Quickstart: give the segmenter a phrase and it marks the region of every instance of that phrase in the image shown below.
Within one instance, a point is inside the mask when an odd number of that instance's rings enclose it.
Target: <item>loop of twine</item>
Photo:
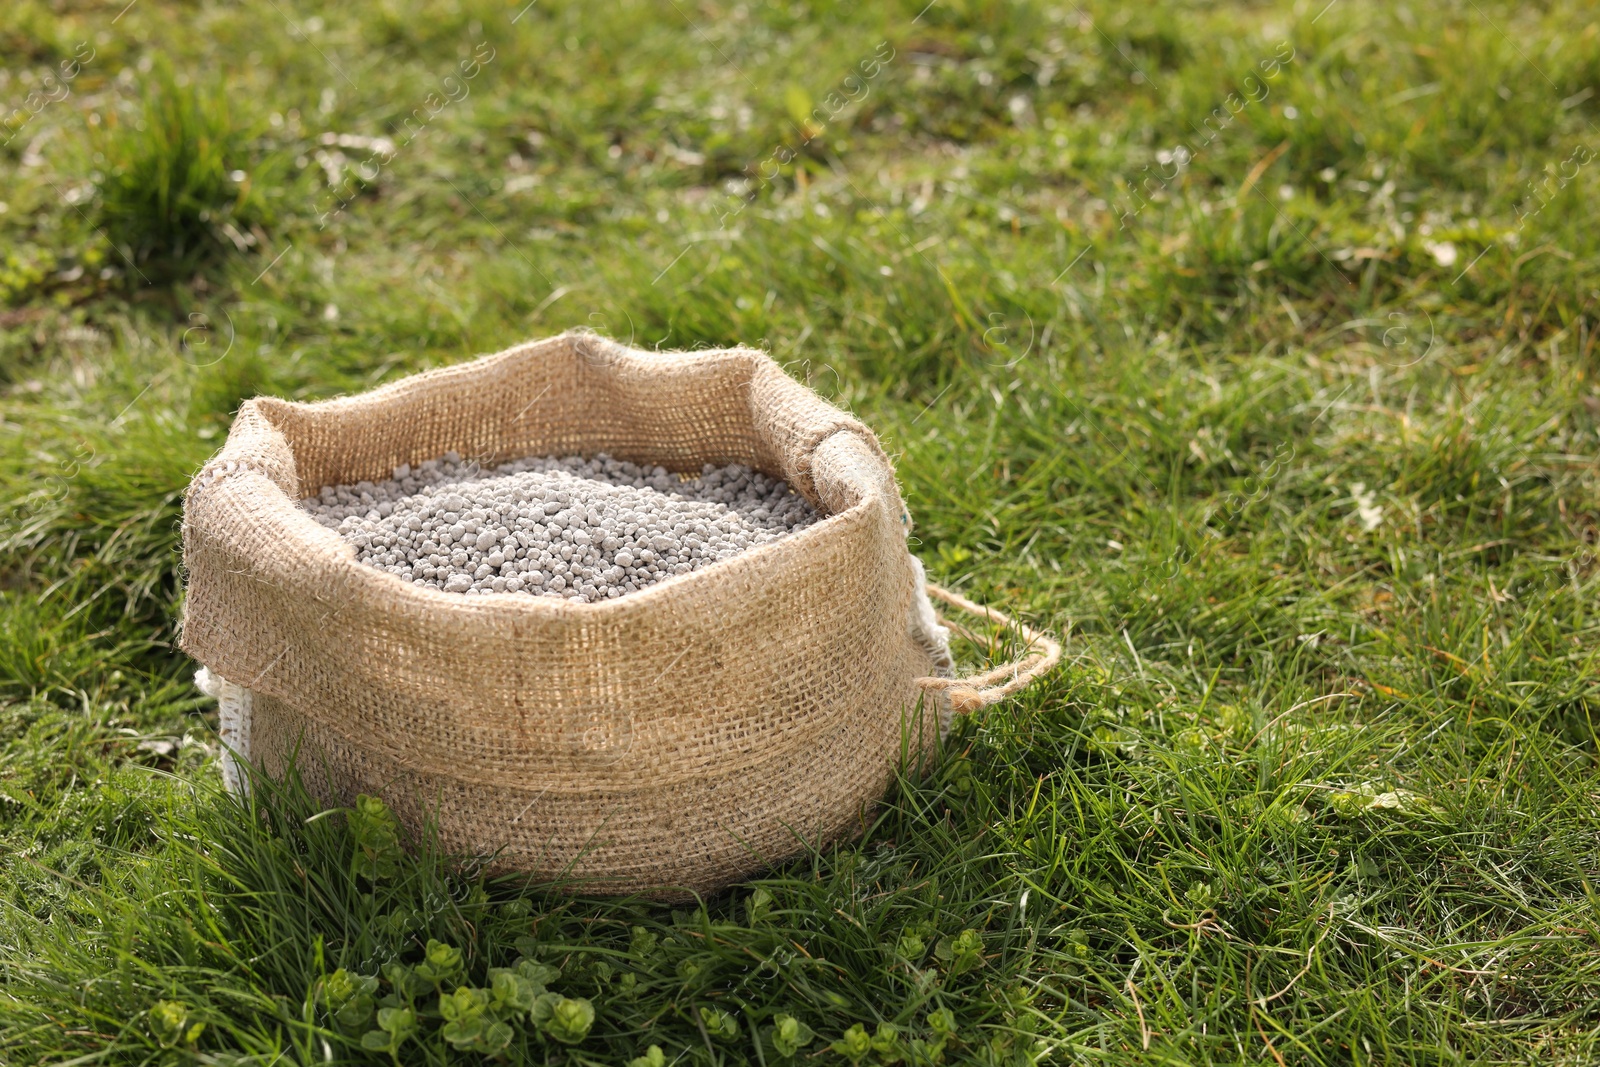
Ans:
[[[963,678],[918,677],[914,682],[926,692],[943,691],[955,712],[970,713],[993,704],[1023,689],[1056,665],[1062,654],[1061,645],[1048,634],[1016,621],[996,609],[976,603],[930,582],[925,586],[930,596],[969,613],[1018,630],[1026,640],[1029,651],[1023,656],[980,674]]]

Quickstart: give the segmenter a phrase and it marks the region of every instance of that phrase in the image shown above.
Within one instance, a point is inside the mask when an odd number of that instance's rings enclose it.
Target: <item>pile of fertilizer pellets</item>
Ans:
[[[592,602],[636,591],[676,574],[684,574],[808,526],[820,516],[784,482],[740,465],[705,466],[700,476],[687,480],[660,467],[643,467],[606,456],[520,459],[486,471],[453,451],[439,459],[395,468],[392,480],[325,488],[302,502],[309,514],[356,546],[359,560],[415,584],[468,595],[515,591]]]

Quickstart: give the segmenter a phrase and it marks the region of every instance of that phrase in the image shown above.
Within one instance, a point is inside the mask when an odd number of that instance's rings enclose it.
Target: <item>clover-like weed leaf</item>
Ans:
[[[814,1039],[814,1033],[806,1024],[787,1014],[781,1014],[775,1017],[772,1033],[772,1045],[779,1056],[786,1058],[794,1057]]]
[[[361,1039],[362,1047],[370,1051],[387,1051],[398,1065],[398,1051],[401,1045],[418,1031],[418,1023],[415,1011],[409,1007],[383,1007],[377,1011],[377,1029],[366,1032]]]
[[[947,1044],[956,1039],[956,1026],[954,1017],[948,1008],[940,1008],[929,1014],[926,1021],[933,1036],[931,1042],[916,1038],[911,1042],[910,1059],[913,1064],[935,1067],[944,1062],[944,1054]]]
[[[564,1044],[575,1045],[586,1039],[595,1019],[595,1010],[588,999],[561,997],[551,1007],[549,1020],[544,1024],[544,1032],[553,1039]]]
[[[1061,953],[1074,965],[1079,965],[1090,959],[1092,954],[1090,949],[1088,935],[1084,930],[1068,930],[1059,936],[1058,941]]]
[[[416,909],[398,908],[391,911],[377,915],[373,921],[374,928],[397,940],[404,940],[423,926],[423,917]]]
[[[441,993],[438,1005],[439,1014],[445,1020],[439,1035],[457,1049],[476,1049],[486,1036],[487,1029],[494,1020],[488,1015],[491,1002],[490,994],[485,990],[463,986],[450,993]]]
[[[464,986],[458,988],[452,993],[441,993],[438,1008],[442,1018],[450,1022],[468,1022],[480,1018],[487,1013],[490,1001],[486,991]]]
[[[660,1046],[651,1044],[643,1054],[628,1061],[626,1067],[666,1067],[666,1057]]]
[[[926,951],[926,944],[923,938],[915,933],[908,931],[899,938],[896,948],[897,955],[911,963],[916,963],[922,959]]]
[[[379,798],[363,794],[357,797],[356,804],[347,814],[347,822],[355,844],[355,851],[351,863],[352,875],[374,882],[391,877],[397,872],[403,853],[398,822],[386,804]]]
[[[336,1025],[345,1032],[359,1031],[370,1021],[376,1004],[377,978],[351,973],[342,967],[318,981],[318,997],[331,1015]]]
[[[951,975],[958,975],[976,969],[982,965],[982,941],[976,930],[966,929],[954,938],[943,938],[935,950],[935,956],[946,965],[946,972]]]
[[[493,1015],[494,1001],[489,991],[470,987],[460,987],[454,993],[441,995],[438,1009],[445,1022],[438,1033],[456,1049],[472,1051],[485,1055],[495,1055],[510,1045],[515,1033],[508,1022]]]
[[[515,972],[533,986],[534,994],[544,993],[548,986],[560,978],[562,972],[559,968],[525,957],[517,959],[514,966]]]
[[[729,1042],[737,1040],[740,1030],[737,1020],[729,1013],[713,1007],[700,1007],[699,1012],[700,1019],[710,1037],[714,1039]]]
[[[476,1050],[486,1055],[494,1055],[502,1051],[509,1046],[514,1037],[514,1031],[511,1025],[505,1021],[495,1020],[488,1025],[476,1046]]]
[[[429,982],[437,989],[459,981],[464,975],[462,953],[453,946],[431,939],[427,943],[424,959],[416,965],[415,972],[421,978]]]
[[[1211,883],[1207,881],[1197,881],[1185,890],[1184,899],[1195,908],[1200,911],[1204,911],[1215,906],[1219,898],[1219,894]]]
[[[853,1064],[860,1064],[872,1051],[872,1039],[861,1024],[853,1024],[839,1039],[830,1045],[830,1050],[847,1059]]]
[[[757,924],[767,917],[774,898],[768,890],[762,887],[757,887],[747,898],[745,907],[748,923],[753,926]]]
[[[172,1048],[182,1045],[194,1045],[205,1028],[204,1022],[190,1022],[188,1005],[180,1001],[162,1000],[156,1002],[148,1012],[148,1022],[152,1035],[163,1048]]]
[[[497,1018],[507,1018],[511,1016],[524,1014],[530,1010],[538,994],[545,991],[541,988],[535,988],[534,984],[515,970],[504,968],[493,968],[488,971],[489,987],[493,1012]]]
[[[384,967],[384,976],[389,981],[395,997],[407,1003],[413,1002],[416,998],[435,991],[435,986],[431,981],[418,974],[415,969],[403,963],[395,962]]]
[[[629,951],[631,955],[641,960],[649,959],[656,953],[658,946],[658,936],[642,926],[633,926],[631,930],[631,936]]]
[[[973,767],[970,761],[964,758],[957,758],[948,762],[942,772],[942,776],[947,786],[954,795],[964,797],[970,794],[974,787]]]
[[[898,1063],[904,1058],[904,1052],[901,1046],[897,1027],[887,1022],[883,1022],[878,1025],[876,1032],[870,1041],[870,1046],[880,1064],[891,1065]]]

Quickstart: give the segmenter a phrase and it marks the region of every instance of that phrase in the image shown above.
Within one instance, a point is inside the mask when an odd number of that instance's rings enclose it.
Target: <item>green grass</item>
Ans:
[[[136,285],[151,285],[187,275],[227,251],[229,240],[241,252],[256,242],[245,231],[264,220],[259,189],[263,176],[237,169],[245,160],[244,134],[232,126],[227,99],[219,88],[204,92],[178,79],[165,56],[144,85],[142,110],[129,122],[112,109],[105,117],[106,133],[92,141],[102,173],[97,183],[97,204],[104,233],[128,270],[126,281]]]
[[[793,1062],[846,1063],[829,1045],[890,1023],[906,1056],[926,1058],[948,1010],[944,1063],[1585,1063],[1600,1058],[1600,675],[1599,250],[1591,207],[1600,191],[1600,20],[1590,5],[1183,4],[911,3],[438,2],[96,5],[17,0],[0,13],[0,613],[0,1061],[8,1063],[387,1063],[327,1009],[328,978],[418,962],[430,938],[457,947],[470,985],[523,956],[561,969],[552,990],[595,1007],[592,1031],[571,1047],[519,1022],[511,1062],[623,1064],[658,1045],[667,1064],[779,1064],[771,1029],[787,1015],[817,1035]],[[1067,662],[1044,685],[960,725],[937,772],[899,782],[864,835],[690,908],[590,899],[484,877],[423,849],[374,881],[352,875],[353,831],[293,788],[262,783],[249,807],[220,794],[214,712],[173,643],[182,597],[177,527],[182,490],[247,396],[329,397],[575,326],[662,348],[762,343],[798,377],[868,421],[892,451],[935,579],[1069,635]],[[474,1062],[425,1018],[401,1063]]]

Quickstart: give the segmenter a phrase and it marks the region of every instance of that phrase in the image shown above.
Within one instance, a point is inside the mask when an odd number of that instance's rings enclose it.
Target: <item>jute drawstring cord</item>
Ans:
[[[1027,642],[1026,654],[983,673],[963,678],[918,677],[915,682],[924,692],[944,692],[954,712],[971,713],[993,704],[1019,691],[1050,670],[1060,661],[1062,646],[1048,634],[1028,626],[991,607],[977,603],[928,581],[926,588],[929,596],[994,623],[1015,628]]]

